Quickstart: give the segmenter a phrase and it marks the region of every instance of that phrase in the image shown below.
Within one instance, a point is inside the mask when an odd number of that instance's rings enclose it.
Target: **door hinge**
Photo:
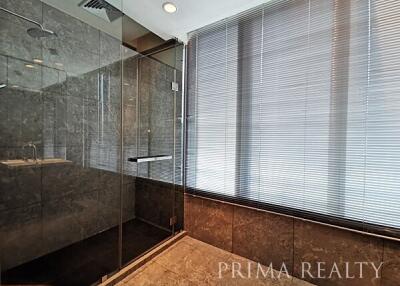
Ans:
[[[179,84],[176,82],[171,82],[171,90],[173,91],[177,91],[175,92],[179,91]]]
[[[177,218],[178,217],[174,216],[170,218],[170,226],[175,225],[177,222]]]

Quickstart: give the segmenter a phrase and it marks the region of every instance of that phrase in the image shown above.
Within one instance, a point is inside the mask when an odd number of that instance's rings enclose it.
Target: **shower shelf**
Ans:
[[[159,161],[166,160],[170,160],[172,159],[172,155],[157,155],[155,156],[150,156],[136,157],[128,158],[128,161],[131,162],[139,163],[148,162]]]

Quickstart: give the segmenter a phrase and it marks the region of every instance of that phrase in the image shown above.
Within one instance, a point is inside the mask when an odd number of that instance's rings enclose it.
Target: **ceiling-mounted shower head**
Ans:
[[[105,0],[84,0],[78,5],[81,7],[85,10],[109,22],[112,22],[119,18],[123,15],[123,13]]]

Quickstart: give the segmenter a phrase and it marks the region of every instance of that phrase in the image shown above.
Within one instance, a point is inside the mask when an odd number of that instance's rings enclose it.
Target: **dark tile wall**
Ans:
[[[170,222],[171,217],[176,216],[177,220],[175,227],[176,232],[177,231],[183,228],[183,188],[177,185],[175,186],[171,183],[164,182],[145,178],[141,178],[137,177],[135,188],[136,192],[135,205],[136,217],[142,219],[165,229],[171,229]]]
[[[58,158],[70,160],[70,164],[11,169],[0,167],[0,261],[2,270],[12,267],[81,240],[117,225],[119,220],[120,189],[121,79],[120,41],[72,17],[37,0],[24,0],[20,1],[2,0],[1,6],[40,22],[57,33],[57,37],[44,38],[40,40],[31,38],[26,32],[31,24],[0,11],[0,83],[6,83],[7,87],[0,89],[0,160],[19,159],[30,153],[22,151],[22,146],[30,141],[36,144],[40,158]],[[124,221],[135,217],[134,207],[135,189],[134,177],[125,177],[123,192],[124,200],[123,215]],[[34,63],[33,59],[43,59],[43,64]],[[25,64],[31,64],[34,68],[28,68]]]
[[[193,237],[234,253],[267,265],[271,264],[279,271],[283,261],[291,274],[301,279],[306,280],[317,285],[381,286],[392,286],[399,285],[400,277],[400,243],[364,235],[270,213],[263,211],[216,201],[185,194],[184,227]],[[355,278],[338,279],[338,275],[334,274],[329,279],[329,275],[335,261],[338,270],[342,277],[346,277],[346,262],[349,262],[348,271],[349,277],[355,274]],[[310,263],[310,273],[314,278],[310,277],[307,272],[302,273],[302,262]],[[325,262],[321,267],[321,276],[327,275],[325,279],[317,279],[318,262]],[[360,279],[360,266],[355,262],[370,262],[363,266],[362,277]],[[371,266],[372,261],[379,270],[377,274],[379,278],[375,278],[375,269]],[[308,270],[308,264],[303,268]],[[379,263],[383,263],[381,269]]]
[[[0,219],[1,268],[4,270],[66,246],[117,225],[119,221],[121,159],[124,164],[123,207],[123,221],[135,218],[135,206],[143,218],[168,229],[174,200],[177,206],[183,206],[183,192],[171,192],[173,177],[173,160],[137,166],[127,162],[127,158],[137,156],[137,138],[139,137],[139,155],[174,154],[174,123],[176,123],[176,181],[180,182],[180,153],[181,121],[178,115],[181,111],[181,91],[177,94],[175,107],[170,84],[174,77],[174,69],[152,59],[138,56],[129,57],[120,62],[121,46],[120,41],[38,0],[2,0],[1,6],[41,22],[46,27],[55,31],[57,36],[39,40],[29,37],[25,31],[32,25],[0,11],[0,83],[6,83],[7,87],[0,89],[0,160],[19,159],[28,154],[22,151],[22,146],[29,142],[35,143],[40,158],[62,158],[72,162],[68,164],[19,169],[0,168],[0,217],[8,217],[7,221]],[[165,185],[152,181],[154,185],[135,181],[135,174],[170,183]],[[137,135],[137,107],[138,89],[140,93],[140,129]],[[183,225],[183,207],[176,209],[178,220],[177,229]],[[137,187],[142,188],[137,195],[141,203],[135,203]],[[36,64],[32,59],[43,59],[43,64]],[[14,255],[10,255],[17,245],[19,251]],[[181,81],[181,72],[177,71],[177,80]],[[26,214],[32,214],[30,219],[23,219]],[[31,64],[35,68],[27,68],[25,64]],[[121,142],[124,147],[121,158]],[[149,210],[156,212],[150,215]]]

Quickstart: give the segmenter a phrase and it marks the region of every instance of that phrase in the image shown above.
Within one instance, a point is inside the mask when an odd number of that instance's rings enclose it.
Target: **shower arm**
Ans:
[[[50,31],[46,29],[42,26],[43,25],[33,20],[18,14],[7,9],[0,7],[0,10],[15,16],[19,18],[29,22],[38,26],[44,31]]]

